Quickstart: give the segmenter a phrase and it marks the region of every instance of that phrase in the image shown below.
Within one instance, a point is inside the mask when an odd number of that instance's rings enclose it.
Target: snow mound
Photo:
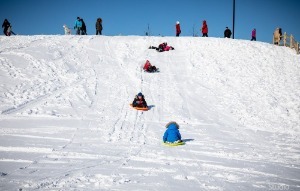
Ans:
[[[300,155],[299,135],[300,119],[300,58],[292,49],[259,42],[214,38],[173,37],[103,36],[17,36],[5,37],[1,36],[0,41],[0,132],[0,190],[28,189],[99,190],[234,190],[299,189],[300,181],[299,161]],[[164,125],[170,121],[176,121],[186,145],[180,147],[170,148],[162,145],[161,139],[165,129]],[[146,112],[136,111],[129,107],[135,95],[142,91],[151,110]],[[167,42],[176,49],[160,53],[147,47],[156,46],[163,42]],[[142,66],[147,59],[154,65],[160,69],[160,73],[143,73]]]

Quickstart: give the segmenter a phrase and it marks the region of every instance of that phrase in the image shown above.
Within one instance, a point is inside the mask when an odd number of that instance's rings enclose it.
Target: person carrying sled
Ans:
[[[144,65],[143,70],[144,68],[144,71],[152,73],[152,72],[156,72],[157,70],[157,68],[155,66],[151,65],[150,61],[148,59]]]
[[[74,29],[76,30],[76,34],[78,35],[82,34],[82,25],[83,25],[81,20],[80,17],[77,17],[77,21],[76,19]]]
[[[6,19],[5,19],[2,25],[2,28],[4,28],[3,32],[5,34],[3,35],[10,36],[10,34],[8,34],[8,31],[11,26],[8,20]]]
[[[97,34],[102,35],[102,28],[103,30],[102,23],[102,19],[100,18],[98,18],[96,22],[96,35],[99,35]]]
[[[206,21],[206,20],[203,21],[202,32],[203,36],[201,37],[208,37],[208,27]]]
[[[181,35],[181,30],[179,21],[177,21],[176,24],[176,37],[179,37],[180,33]]]
[[[135,107],[146,108],[148,107],[146,102],[144,98],[144,96],[141,92],[137,94],[134,99],[132,103],[132,106]]]
[[[172,121],[170,122],[166,125],[166,127],[167,129],[164,134],[163,138],[163,142],[166,143],[166,142],[169,143],[175,143],[182,142],[181,137],[181,135],[179,131],[179,126],[176,122]]]

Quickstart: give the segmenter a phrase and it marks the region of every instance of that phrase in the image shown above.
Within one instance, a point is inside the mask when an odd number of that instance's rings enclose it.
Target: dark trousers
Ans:
[[[96,35],[99,35],[97,34],[102,35],[102,30],[96,30]]]
[[[251,42],[252,41],[256,41],[256,37],[252,36]]]
[[[150,72],[156,72],[157,68],[154,66],[150,66],[147,71],[148,72],[152,73]]]
[[[201,37],[208,37],[208,34],[207,33],[203,33],[203,36]]]
[[[155,49],[160,52],[163,52],[163,48],[160,46],[158,47],[150,46],[149,49]]]
[[[4,28],[3,34],[4,33],[7,37],[8,35],[7,33],[8,29],[9,28]]]

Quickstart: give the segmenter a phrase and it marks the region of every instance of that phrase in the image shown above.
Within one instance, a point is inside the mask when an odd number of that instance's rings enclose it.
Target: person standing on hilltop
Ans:
[[[201,37],[208,37],[208,27],[206,21],[206,20],[203,21],[202,32],[203,36]]]
[[[176,24],[176,37],[179,37],[180,33],[181,35],[181,30],[179,21],[177,21]]]
[[[8,20],[6,19],[5,19],[2,25],[2,28],[4,28],[3,32],[5,34],[3,35],[10,36],[10,34],[8,34],[8,31],[11,26]]]
[[[280,33],[280,29],[278,28],[276,28],[273,35],[274,40],[274,44],[277,44],[278,45],[280,41],[281,37]]]
[[[82,20],[81,22],[80,17],[77,17],[77,21],[76,19],[74,29],[76,30],[76,34],[79,35],[81,34],[82,28]]]
[[[102,19],[100,18],[98,18],[96,22],[96,35],[99,35],[97,34],[102,35],[102,28],[103,30],[102,23]]]
[[[230,29],[227,27],[226,28],[224,32],[224,38],[230,38],[232,33]]]
[[[83,19],[81,17],[80,20],[82,23],[81,31],[81,35],[87,35],[87,31],[85,23]]]
[[[252,31],[252,35],[250,36],[252,36],[251,41],[256,41],[256,31],[255,27]]]

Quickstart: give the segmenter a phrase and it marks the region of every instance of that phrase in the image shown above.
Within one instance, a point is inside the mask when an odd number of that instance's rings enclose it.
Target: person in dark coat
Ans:
[[[81,35],[87,35],[87,31],[85,23],[83,19],[81,17],[80,20],[82,22]]]
[[[279,28],[280,40],[282,39],[282,30],[283,29]]]
[[[96,26],[95,24],[96,28],[96,35],[99,35],[97,34],[102,35],[102,28],[103,30],[102,23],[102,19],[100,18],[98,18],[96,22]]]
[[[208,27],[206,21],[206,20],[203,21],[202,32],[203,36],[201,37],[208,37]]]
[[[6,19],[5,19],[2,25],[2,28],[4,28],[3,33],[5,34],[3,35],[10,36],[10,34],[8,34],[7,30],[8,32],[8,30],[11,26],[8,20]]]
[[[232,33],[230,29],[227,27],[226,28],[224,32],[224,37],[226,38],[230,38]]]
[[[132,101],[132,106],[134,107],[147,108],[148,106],[147,107],[147,102],[145,101],[144,96],[142,93],[138,93],[135,97],[133,103]]]
[[[179,37],[180,33],[181,35],[181,30],[179,21],[177,21],[176,24],[176,37]]]
[[[181,135],[179,131],[179,126],[176,122],[172,121],[170,122],[166,125],[166,127],[167,129],[164,134],[163,138],[163,142],[174,143],[178,142],[182,142],[181,137]]]

